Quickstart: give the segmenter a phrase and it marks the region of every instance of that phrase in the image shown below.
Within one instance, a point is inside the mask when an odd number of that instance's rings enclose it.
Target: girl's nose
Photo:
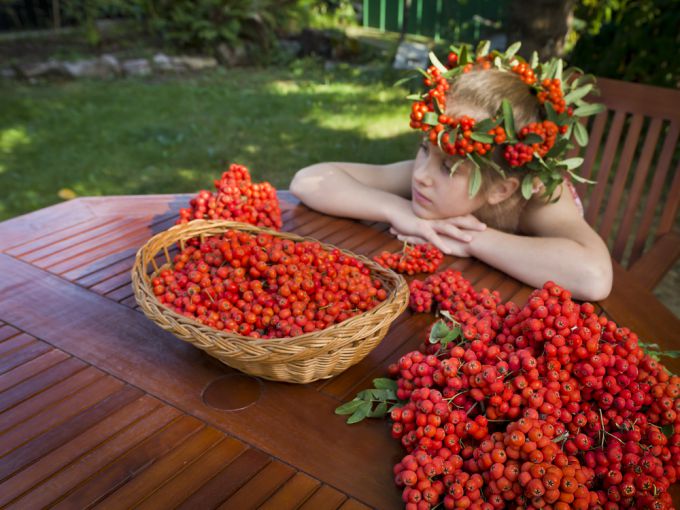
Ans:
[[[427,186],[431,186],[433,182],[431,171],[431,167],[434,162],[432,157],[428,155],[420,164],[416,165],[414,169],[413,177],[416,182],[423,187]]]

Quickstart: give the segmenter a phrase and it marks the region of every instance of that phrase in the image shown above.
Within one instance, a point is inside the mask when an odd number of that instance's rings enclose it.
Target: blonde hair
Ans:
[[[474,70],[460,75],[453,79],[446,100],[448,114],[460,103],[476,107],[486,112],[490,118],[496,115],[504,98],[508,100],[512,106],[515,125],[518,129],[532,122],[542,121],[541,106],[531,88],[522,81],[518,75],[496,69],[482,70]],[[474,213],[480,220],[497,229],[513,233],[518,229],[520,215],[527,202],[519,188],[512,195],[500,203],[494,205],[486,204]],[[486,194],[493,184],[504,179],[496,170],[488,166],[482,168],[482,186],[479,193]],[[491,157],[505,172],[507,176],[521,178],[522,170],[511,168],[501,156],[500,150],[494,150]]]

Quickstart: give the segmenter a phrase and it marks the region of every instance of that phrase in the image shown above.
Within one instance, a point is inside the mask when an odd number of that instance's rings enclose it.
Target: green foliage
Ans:
[[[211,49],[223,41],[233,47],[246,43],[266,49],[271,47],[277,31],[285,27],[292,19],[301,17],[309,0],[154,0],[153,4],[153,17],[150,24],[152,28],[175,45],[186,48]]]
[[[676,88],[680,86],[680,61],[677,57],[677,50],[680,45],[680,11],[677,0],[582,0],[574,13],[582,22],[575,24],[579,29],[578,40],[569,59],[588,72],[596,75],[643,83]]]
[[[301,60],[290,68],[216,70],[193,77],[177,77],[68,82],[31,85],[0,81],[0,220],[59,202],[71,194],[83,196],[160,193],[191,193],[210,186],[228,162],[246,164],[256,180],[268,180],[278,188],[287,189],[296,170],[319,161],[348,160],[378,164],[413,158],[419,138],[408,126],[409,103],[402,100],[406,90],[381,83],[377,77],[347,66],[329,72],[313,60]]]
[[[138,11],[144,0],[71,0],[64,1],[62,9],[64,18],[69,21],[83,27],[85,34],[85,38],[90,45],[95,46],[99,44],[101,40],[101,34],[96,24],[97,19],[109,16],[132,16]]]

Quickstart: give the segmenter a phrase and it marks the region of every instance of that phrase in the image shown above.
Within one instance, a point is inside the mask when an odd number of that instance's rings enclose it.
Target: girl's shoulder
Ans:
[[[580,223],[584,222],[583,215],[583,206],[576,189],[569,180],[565,180],[556,190],[552,198],[545,197],[540,189],[527,204],[520,217],[520,231],[534,235],[543,235],[562,224],[574,222]]]

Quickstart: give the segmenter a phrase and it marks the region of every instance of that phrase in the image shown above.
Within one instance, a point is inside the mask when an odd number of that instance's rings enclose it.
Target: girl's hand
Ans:
[[[395,235],[401,240],[412,243],[419,244],[429,242],[446,254],[462,257],[466,257],[470,255],[468,243],[472,240],[472,233],[485,230],[486,225],[473,216],[469,215],[437,220],[425,220],[412,215],[412,217],[397,218],[392,224],[391,233]]]
[[[444,236],[443,235],[435,246],[445,254],[465,258],[471,256],[469,243],[461,241]],[[391,227],[390,232],[400,240],[412,244],[421,244],[430,242],[431,241],[418,236],[400,234],[397,230]]]
[[[483,231],[487,226],[473,216],[469,215],[433,220],[429,220],[418,217],[410,211],[396,211],[390,219],[391,226],[398,235],[420,238],[436,246],[443,251],[445,238],[467,243],[472,240],[471,231]]]

